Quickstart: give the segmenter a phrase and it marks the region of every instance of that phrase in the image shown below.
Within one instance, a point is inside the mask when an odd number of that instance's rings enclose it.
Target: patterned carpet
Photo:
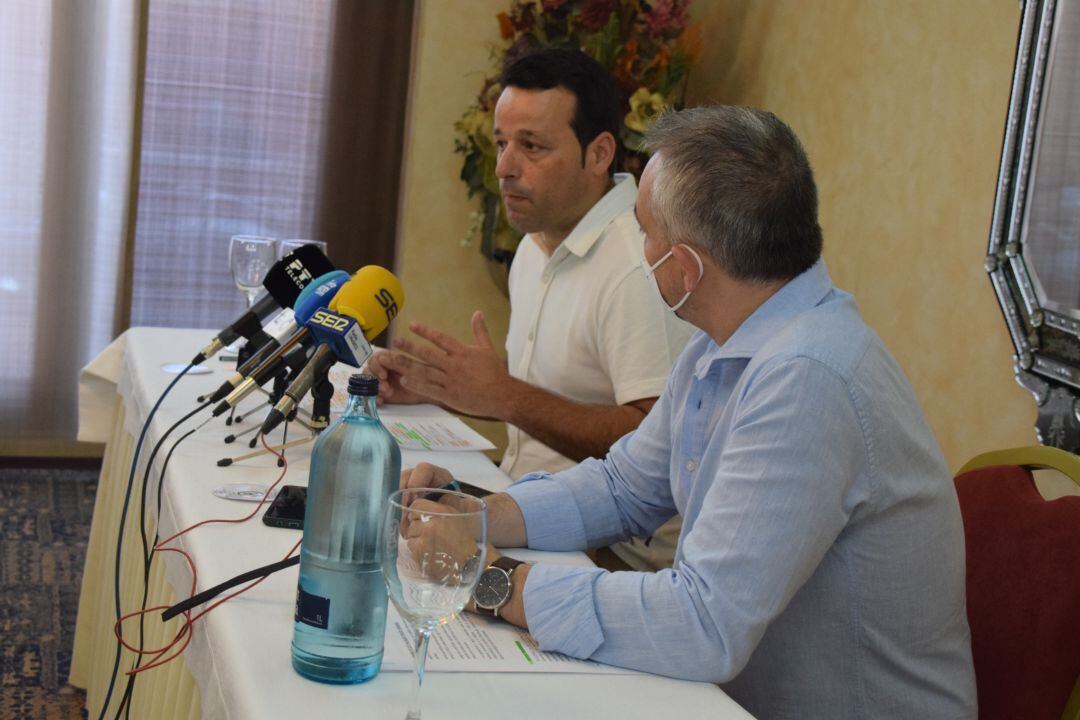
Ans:
[[[67,685],[83,566],[99,469],[14,468],[0,467],[0,719],[84,718],[85,693]]]

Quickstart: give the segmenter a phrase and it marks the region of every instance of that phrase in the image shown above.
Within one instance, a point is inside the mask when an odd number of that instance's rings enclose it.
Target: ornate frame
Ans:
[[[1032,393],[1038,407],[1036,430],[1040,443],[1080,453],[1080,309],[1065,308],[1045,297],[1025,250],[1029,204],[1039,147],[1040,115],[1049,96],[1048,79],[1054,57],[1058,9],[1070,0],[1026,0],[1023,9],[988,250],[984,265],[999,301],[1014,348],[1014,373],[1019,384]],[[1070,12],[1080,12],[1080,6],[1070,8]],[[1080,266],[1075,273],[1080,284]]]

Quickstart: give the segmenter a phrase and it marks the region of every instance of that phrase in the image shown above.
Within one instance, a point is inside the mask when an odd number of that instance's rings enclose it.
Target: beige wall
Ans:
[[[770,0],[766,1],[698,0],[694,12],[704,26],[705,50],[691,80],[688,99],[692,104],[713,101],[753,105],[773,111],[791,125],[804,142],[818,179],[827,264],[837,285],[854,293],[867,320],[878,331],[910,377],[953,471],[978,451],[1034,443],[1034,403],[1012,380],[1010,342],[988,279],[983,270],[1019,17],[1019,4],[1010,0]]]
[[[910,377],[953,470],[978,451],[1033,443],[1034,404],[1012,379],[1009,341],[981,261],[985,251],[1020,8],[1011,0],[761,0],[696,0],[695,16],[704,23],[704,52],[688,87],[690,102],[736,102],[768,108],[789,122],[803,139],[818,176],[828,265],[838,286],[854,292],[867,319],[882,336]],[[472,309],[484,309],[494,336],[504,337],[508,307],[480,261],[476,247],[461,247],[470,209],[458,178],[459,157],[452,153],[452,122],[472,99],[488,59],[488,44],[497,40],[495,14],[509,6],[508,0],[425,0],[420,3],[415,50],[415,70],[404,178],[399,265],[408,298],[401,320],[423,319],[467,339]]]
[[[496,14],[508,6],[507,0],[422,0],[418,4],[414,43],[413,73],[402,183],[402,203],[397,265],[407,298],[403,310],[395,324],[395,333],[406,333],[407,322],[414,320],[430,323],[464,340],[471,338],[470,319],[474,309],[483,310],[493,337],[501,349],[506,333],[510,305],[493,281],[475,242],[469,246],[461,246],[469,226],[469,214],[477,205],[466,200],[465,187],[459,178],[461,156],[453,153],[453,123],[474,100],[489,64],[489,45],[499,40]],[[500,423],[472,423],[501,447],[505,444],[505,432]]]

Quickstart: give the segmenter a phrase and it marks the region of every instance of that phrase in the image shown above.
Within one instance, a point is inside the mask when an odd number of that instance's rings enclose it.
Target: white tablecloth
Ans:
[[[289,652],[297,568],[276,573],[254,589],[216,609],[201,621],[182,662],[198,690],[194,706],[180,715],[196,715],[196,706],[205,718],[403,717],[413,678],[410,672],[384,672],[371,681],[357,686],[327,686],[303,679],[291,669]],[[102,488],[111,487],[98,501],[91,552],[83,589],[72,674],[73,683],[92,687],[88,699],[92,717],[100,706],[102,676],[107,680],[114,646],[109,628],[98,627],[112,612],[112,558],[115,551],[115,531],[107,532],[105,515],[115,520],[127,474],[122,455],[130,456],[141,423],[172,376],[159,369],[166,362],[185,362],[214,334],[210,331],[144,328],[128,331],[86,369],[80,379],[80,439],[106,440],[121,448],[103,470]],[[424,718],[519,718],[750,718],[716,686],[641,674],[620,676],[496,673],[430,673],[425,677]],[[266,457],[218,469],[216,459],[246,450],[246,444],[223,445],[222,438],[232,430],[218,417],[179,445],[170,462],[164,487],[161,524],[162,537],[209,517],[240,517],[251,505],[216,498],[210,490],[226,482],[271,483],[278,475],[272,458]],[[258,566],[283,558],[299,534],[265,526],[256,518],[240,526],[201,526],[178,541],[197,561],[200,590]],[[175,421],[195,407],[195,397],[220,385],[231,366],[213,359],[206,363],[215,372],[183,378],[160,408],[141,451],[144,462],[154,441]],[[159,688],[148,675],[168,671],[168,667],[145,673],[136,686],[139,705],[148,716],[162,717],[183,705],[185,675]],[[404,457],[405,465],[424,459],[447,461],[460,476],[483,485],[504,481],[481,452]],[[191,575],[180,556],[168,552],[155,559],[155,567],[164,568],[161,593],[187,597]],[[289,468],[285,482],[306,484],[310,444],[288,450]],[[130,539],[138,536],[136,486],[128,522],[125,567],[136,553]],[[136,572],[141,590],[141,570],[135,561],[126,572]],[[107,656],[109,666],[103,674],[100,664]],[[117,408],[117,392],[124,406]]]

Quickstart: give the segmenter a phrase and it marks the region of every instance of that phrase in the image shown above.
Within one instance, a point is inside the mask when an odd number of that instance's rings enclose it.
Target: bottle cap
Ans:
[[[350,376],[348,384],[348,392],[351,395],[366,396],[373,396],[377,395],[379,382],[376,376],[369,374],[354,374]]]

